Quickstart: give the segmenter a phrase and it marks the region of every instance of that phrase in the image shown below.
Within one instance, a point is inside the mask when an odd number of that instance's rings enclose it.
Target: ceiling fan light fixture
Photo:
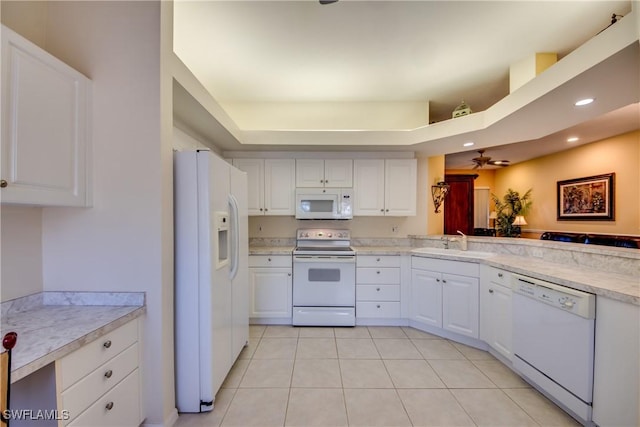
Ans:
[[[591,104],[596,99],[592,98],[586,98],[576,101],[574,105],[577,106],[583,106]]]
[[[568,139],[567,137],[567,142],[569,142],[569,143],[578,141],[580,139],[577,137],[569,137]]]
[[[469,147],[474,145],[476,143],[469,141],[471,142],[466,142],[462,145],[465,147]]]

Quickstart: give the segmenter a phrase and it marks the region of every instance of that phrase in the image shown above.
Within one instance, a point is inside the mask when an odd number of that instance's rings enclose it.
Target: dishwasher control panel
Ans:
[[[514,274],[512,277],[512,290],[517,293],[564,310],[585,318],[595,318],[595,295],[541,280],[525,276]]]

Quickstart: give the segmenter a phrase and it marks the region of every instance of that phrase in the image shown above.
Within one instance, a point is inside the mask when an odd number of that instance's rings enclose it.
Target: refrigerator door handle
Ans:
[[[234,279],[238,272],[239,250],[239,211],[237,201],[233,195],[229,195],[228,200],[230,209],[232,230],[231,228],[231,244],[232,248],[231,253],[231,265],[229,275],[230,279]]]

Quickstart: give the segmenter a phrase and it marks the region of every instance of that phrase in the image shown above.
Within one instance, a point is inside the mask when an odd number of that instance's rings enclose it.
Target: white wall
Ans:
[[[0,298],[2,302],[44,291],[43,290],[42,263],[42,208],[28,207],[3,206],[0,209],[1,248],[0,255]]]
[[[88,76],[93,81],[93,145],[94,207],[87,209],[44,208],[42,212],[42,265],[43,289],[61,291],[144,291],[146,295],[147,313],[144,319],[144,382],[143,386],[146,420],[148,425],[171,425],[175,416],[173,361],[173,260],[172,211],[172,161],[171,142],[172,124],[171,79],[162,64],[171,43],[171,27],[165,28],[172,19],[160,11],[171,13],[171,3],[158,1],[104,2],[71,2],[47,2],[46,50]]]

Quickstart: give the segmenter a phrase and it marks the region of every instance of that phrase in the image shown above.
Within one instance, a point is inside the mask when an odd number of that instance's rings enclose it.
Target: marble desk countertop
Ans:
[[[107,292],[44,292],[2,303],[1,332],[2,336],[11,330],[18,334],[17,345],[12,351],[11,382],[15,382],[56,360],[61,358],[88,343],[138,317],[145,313],[144,292],[111,293]]]

